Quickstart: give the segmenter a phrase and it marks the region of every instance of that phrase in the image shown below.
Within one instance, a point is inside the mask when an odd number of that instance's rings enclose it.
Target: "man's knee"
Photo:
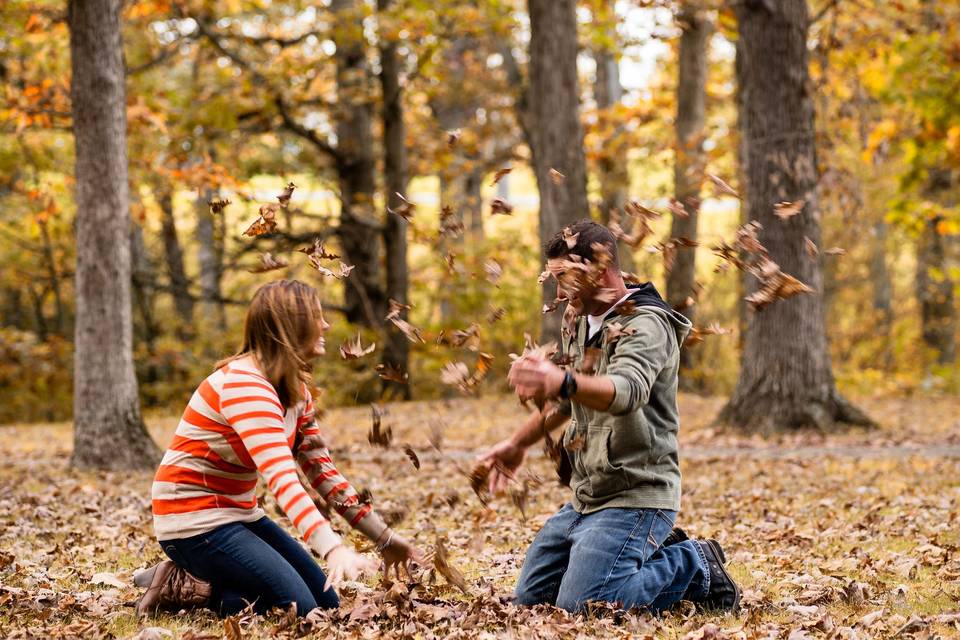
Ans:
[[[534,606],[540,604],[555,604],[556,594],[556,589],[530,588],[521,583],[517,585],[514,594],[514,604],[524,606]]]

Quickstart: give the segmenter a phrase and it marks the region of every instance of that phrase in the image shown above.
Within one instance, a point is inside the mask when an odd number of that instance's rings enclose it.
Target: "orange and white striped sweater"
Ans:
[[[348,522],[371,540],[377,540],[387,526],[368,504],[361,504],[354,488],[337,470],[326,447],[301,451],[294,460],[293,447],[298,436],[319,436],[312,399],[305,389],[306,400],[284,412],[273,385],[250,364],[229,363],[206,378],[191,398],[151,485],[155,535],[159,541],[198,535],[230,522],[252,522],[264,516],[255,496],[258,471],[282,509],[307,542],[322,557],[341,541],[308,495],[297,474],[297,462],[311,484]]]

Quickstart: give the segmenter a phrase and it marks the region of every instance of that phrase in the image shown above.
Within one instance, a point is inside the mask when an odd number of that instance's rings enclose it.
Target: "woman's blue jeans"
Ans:
[[[660,546],[673,527],[676,512],[667,510],[610,508],[584,515],[580,514],[568,503],[547,521],[528,550],[516,589],[516,602],[523,605],[552,604],[572,612],[581,611],[589,601],[611,602],[625,609],[640,607],[656,612],[667,608],[682,599],[699,600],[707,595],[709,588],[709,571],[699,543],[690,540],[666,547]]]
[[[233,615],[252,603],[256,612],[263,613],[274,607],[288,608],[291,603],[296,602],[298,616],[303,616],[315,607],[336,608],[340,604],[334,589],[323,591],[326,576],[309,552],[267,516],[251,523],[229,523],[204,534],[159,542],[164,552],[176,564],[198,578],[210,582],[212,590],[209,607],[221,616]]]

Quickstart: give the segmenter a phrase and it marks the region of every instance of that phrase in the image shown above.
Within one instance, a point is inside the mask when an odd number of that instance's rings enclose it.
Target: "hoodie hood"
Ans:
[[[692,322],[681,313],[670,307],[660,294],[652,282],[647,282],[637,285],[627,285],[627,289],[632,292],[627,301],[631,302],[638,308],[656,309],[656,313],[665,319],[675,331],[678,345],[682,345],[684,340],[692,327]],[[616,307],[608,318],[619,315]]]

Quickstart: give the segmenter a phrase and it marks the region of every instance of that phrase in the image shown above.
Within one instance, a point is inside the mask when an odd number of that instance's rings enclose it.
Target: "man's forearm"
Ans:
[[[574,374],[577,385],[577,391],[571,396],[571,400],[591,409],[602,411],[606,411],[614,400],[615,388],[612,380],[605,376],[593,376],[581,374]]]
[[[511,438],[516,446],[527,448],[539,441],[545,433],[549,432],[566,423],[569,419],[570,415],[556,410],[558,406],[554,403],[548,403],[544,408],[543,412],[538,412],[531,414],[530,418],[515,432]]]

